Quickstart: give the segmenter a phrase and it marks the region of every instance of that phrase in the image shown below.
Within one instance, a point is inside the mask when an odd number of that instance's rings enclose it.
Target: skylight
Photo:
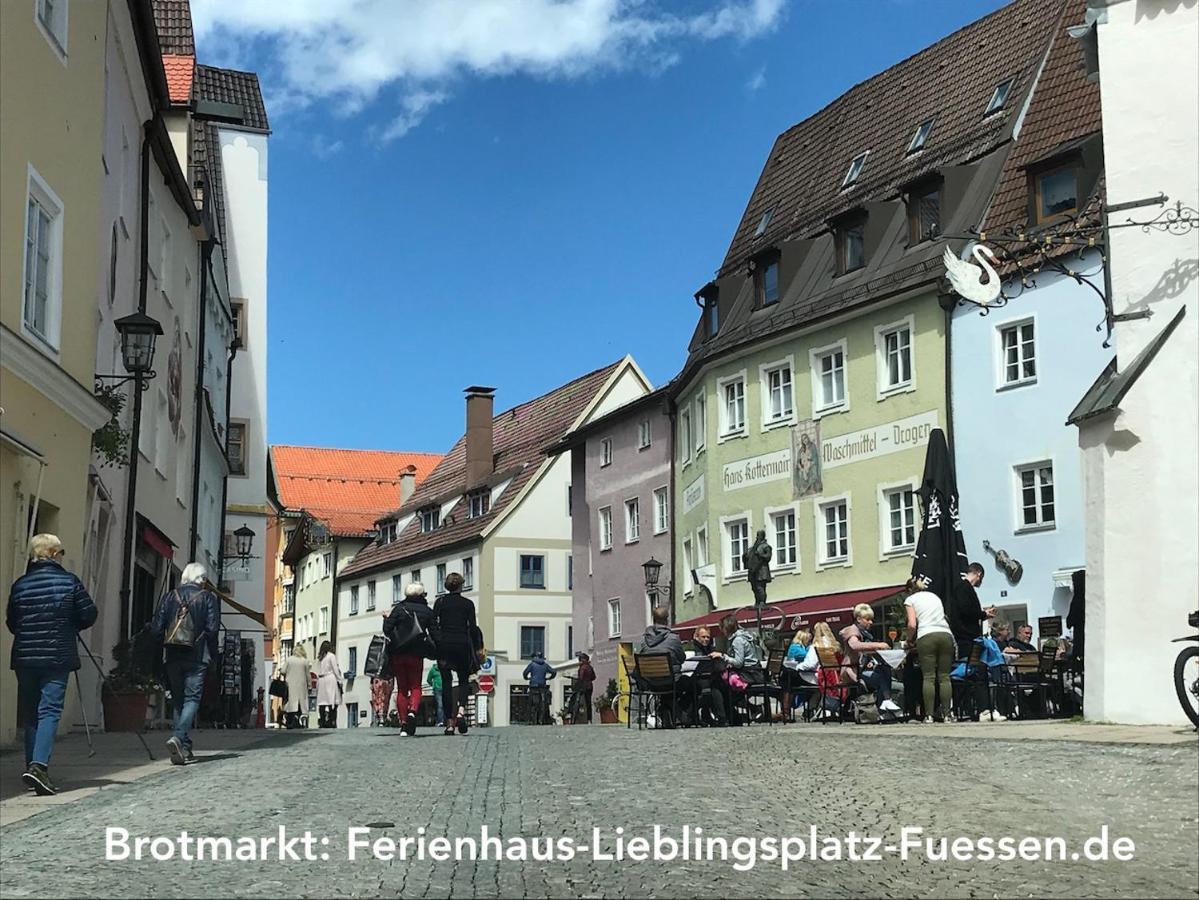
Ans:
[[[997,111],[1003,107],[1010,92],[1012,86],[1013,80],[1009,78],[997,85],[987,105],[984,115],[989,115]]]
[[[774,210],[773,205],[763,214],[758,224],[753,237],[758,237],[762,235],[771,222]]]
[[[931,131],[934,120],[930,118],[919,125],[914,134],[907,150],[907,154],[911,154],[923,149],[925,143]]]
[[[869,152],[867,150],[853,159],[842,183],[842,188],[849,187],[857,181],[860,175]]]

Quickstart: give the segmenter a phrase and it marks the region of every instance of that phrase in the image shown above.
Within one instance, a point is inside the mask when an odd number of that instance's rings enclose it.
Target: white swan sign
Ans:
[[[991,264],[997,261],[994,252],[982,244],[974,244],[970,253],[978,264],[956,258],[948,247],[944,250],[943,259],[947,276],[954,290],[962,299],[979,306],[986,308],[1002,304],[1000,277]]]

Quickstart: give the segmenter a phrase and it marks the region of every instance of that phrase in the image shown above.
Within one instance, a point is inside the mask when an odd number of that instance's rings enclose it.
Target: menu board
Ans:
[[[1059,638],[1062,634],[1062,629],[1063,623],[1062,618],[1059,614],[1058,616],[1039,617],[1038,622],[1038,635],[1041,640],[1052,638]]]
[[[226,696],[240,696],[241,690],[241,638],[240,631],[229,630],[225,632],[223,647],[221,693]]]

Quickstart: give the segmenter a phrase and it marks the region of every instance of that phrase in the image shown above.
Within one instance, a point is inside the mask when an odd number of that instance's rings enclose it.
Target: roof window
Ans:
[[[763,214],[758,224],[753,237],[759,237],[764,234],[772,219],[774,211],[774,207],[772,206]]]
[[[909,155],[922,150],[931,131],[935,119],[931,118],[919,124],[914,134],[906,151]]]
[[[853,185],[858,179],[861,173],[869,151],[865,151],[853,159],[841,185],[843,189]]]
[[[1014,80],[1010,78],[1000,83],[996,86],[984,112],[984,116],[989,115],[1001,109],[1004,105],[1009,95]]]

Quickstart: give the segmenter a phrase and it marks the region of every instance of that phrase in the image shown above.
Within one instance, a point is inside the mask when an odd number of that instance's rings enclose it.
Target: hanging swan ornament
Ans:
[[[943,259],[947,276],[954,290],[965,300],[985,308],[997,305],[996,301],[1000,299],[1001,287],[1000,278],[990,262],[996,262],[996,256],[989,248],[982,244],[975,244],[972,249],[972,253],[978,265],[956,258],[947,246],[944,252]],[[987,282],[980,281],[983,274],[987,276]]]

